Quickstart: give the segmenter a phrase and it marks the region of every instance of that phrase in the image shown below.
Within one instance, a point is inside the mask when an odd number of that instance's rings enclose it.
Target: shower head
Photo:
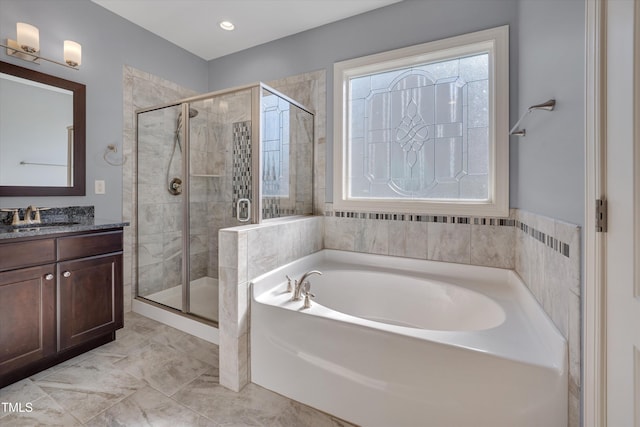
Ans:
[[[176,131],[176,135],[178,135],[183,125],[182,112],[180,112],[177,117]],[[192,118],[196,117],[199,113],[197,109],[193,108],[189,108],[189,118]]]
[[[197,109],[193,108],[189,108],[189,118],[193,118],[197,116],[198,116],[199,112]],[[182,111],[178,114],[178,118],[181,119],[182,115]]]

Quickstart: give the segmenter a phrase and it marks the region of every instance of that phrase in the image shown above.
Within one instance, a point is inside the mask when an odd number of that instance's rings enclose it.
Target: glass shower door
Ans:
[[[247,89],[190,102],[190,115],[188,140],[190,157],[189,168],[189,268],[190,286],[188,290],[188,308],[187,312],[210,321],[218,322],[218,233],[220,229],[243,224],[237,218],[249,218],[249,206],[245,200],[251,200],[251,90]],[[241,211],[236,210],[239,204]]]
[[[183,229],[182,224],[184,199],[181,191],[183,142],[181,130],[184,122],[181,113],[181,105],[176,105],[138,113],[137,118],[137,223],[137,295],[146,299],[182,311],[183,301]]]

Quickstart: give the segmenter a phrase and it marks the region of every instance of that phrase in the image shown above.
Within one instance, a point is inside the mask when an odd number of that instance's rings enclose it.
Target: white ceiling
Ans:
[[[258,45],[401,1],[402,0],[91,0],[95,3],[206,60],[210,60]],[[229,20],[235,24],[235,31],[223,31],[218,24],[224,20]]]

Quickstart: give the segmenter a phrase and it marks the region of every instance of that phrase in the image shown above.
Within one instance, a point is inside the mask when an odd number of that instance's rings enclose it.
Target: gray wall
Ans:
[[[16,36],[16,22],[26,22],[40,28],[41,55],[62,62],[63,40],[70,39],[81,43],[83,52],[82,64],[79,72],[44,62],[38,65],[7,56],[4,49],[0,49],[0,60],[85,84],[87,88],[87,195],[83,197],[42,197],[0,198],[0,207],[25,207],[30,204],[45,206],[95,205],[97,217],[119,219],[122,215],[122,168],[110,166],[103,161],[102,156],[107,144],[114,144],[122,148],[123,122],[123,65],[126,64],[162,77],[199,92],[207,92],[208,67],[207,62],[125,20],[88,0],[0,0],[0,37],[3,41]],[[95,179],[106,180],[106,195],[93,194]]]
[[[209,90],[215,90],[261,80],[266,81],[304,72],[327,69],[327,202],[332,202],[333,94],[333,63],[339,61],[503,25],[510,24],[510,84],[512,116],[517,113],[518,52],[517,48],[518,30],[518,4],[516,0],[407,0],[396,4],[249,49],[211,61],[209,71]]]
[[[584,22],[584,0],[404,0],[406,1],[211,61],[209,69],[209,89],[214,90],[260,80],[265,81],[312,70],[326,69],[328,85],[327,114],[327,201],[332,201],[332,128],[333,120],[332,71],[334,62],[501,25],[510,24],[510,123],[514,124],[529,106],[554,97],[558,100],[557,111],[547,115],[543,111],[530,116],[524,125],[528,128],[528,137],[510,139],[510,206],[578,224],[583,224],[584,210],[583,128]]]
[[[0,207],[26,206],[33,203],[52,206],[95,205],[97,216],[119,218],[121,214],[121,168],[109,166],[101,158],[107,144],[122,144],[122,64],[128,64],[201,92],[226,88],[259,80],[268,81],[303,72],[326,69],[328,80],[327,143],[328,159],[332,159],[332,66],[338,61],[505,24],[511,25],[510,76],[511,124],[531,105],[555,96],[558,103],[556,112],[531,114],[527,123],[528,137],[511,139],[511,206],[579,224],[583,224],[584,162],[583,134],[584,30],[584,0],[409,0],[214,60],[208,63],[166,41],[86,0],[0,0],[0,38],[15,37],[15,22],[27,22],[40,27],[42,54],[53,59],[62,58],[62,41],[68,37],[83,44],[83,64],[80,71],[68,70],[53,64],[34,65],[9,57],[1,49],[0,60],[87,84],[87,197],[22,198],[1,198]],[[106,179],[107,195],[93,195],[94,179]],[[327,201],[331,201],[332,164],[327,162]]]
[[[524,113],[529,106],[554,98],[557,102],[556,110],[549,113],[542,111],[531,113],[523,125],[527,130],[527,136],[523,138],[512,137],[511,206],[581,225],[584,221],[584,122],[585,0],[520,0],[519,15],[519,55],[518,116]],[[518,118],[512,115],[512,124]]]

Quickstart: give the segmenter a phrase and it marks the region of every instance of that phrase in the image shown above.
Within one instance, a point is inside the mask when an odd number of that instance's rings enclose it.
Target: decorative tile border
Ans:
[[[372,213],[358,212],[336,211],[325,211],[324,216],[330,217],[364,219],[401,221],[461,224],[487,225],[500,226],[514,226],[516,220],[505,218],[485,218],[467,217],[445,216],[429,215],[409,214],[387,213]]]
[[[524,233],[528,235],[542,243],[547,245],[548,247],[561,254],[568,258],[570,257],[570,245],[552,236],[538,230],[520,221],[516,220],[515,223],[515,227]]]

